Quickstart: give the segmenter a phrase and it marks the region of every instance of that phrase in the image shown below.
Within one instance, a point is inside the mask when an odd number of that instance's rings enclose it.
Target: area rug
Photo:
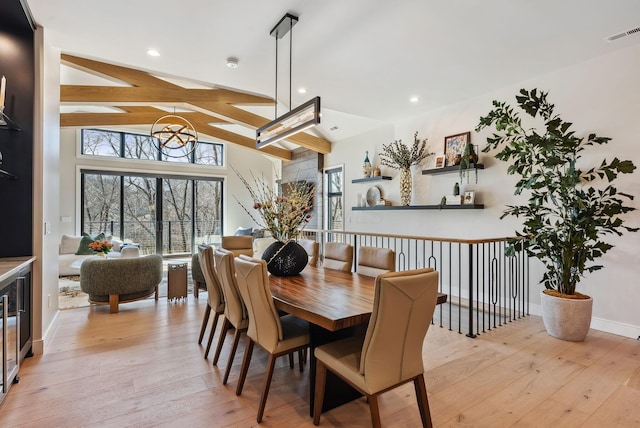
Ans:
[[[59,294],[58,305],[59,309],[69,309],[89,306],[88,295],[81,290],[80,285],[80,276],[61,276],[59,279]],[[167,279],[167,266],[165,262],[163,268],[163,278],[158,287],[159,294],[159,298],[166,298],[168,294]],[[187,286],[188,294],[193,293],[193,284],[190,265],[187,272]],[[154,298],[153,294],[150,298]]]

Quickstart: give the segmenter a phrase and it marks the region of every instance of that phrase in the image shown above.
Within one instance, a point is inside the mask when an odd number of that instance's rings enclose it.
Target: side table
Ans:
[[[187,278],[188,262],[168,262],[168,276],[167,280],[168,288],[168,292],[167,296],[168,300],[187,298]]]

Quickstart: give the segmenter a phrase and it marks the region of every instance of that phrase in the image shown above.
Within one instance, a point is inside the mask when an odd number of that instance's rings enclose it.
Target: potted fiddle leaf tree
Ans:
[[[540,260],[546,268],[541,281],[545,288],[541,295],[541,300],[544,324],[549,334],[565,340],[582,341],[588,332],[591,320],[592,298],[576,291],[576,286],[585,275],[604,267],[596,261],[614,246],[604,240],[606,235],[621,235],[625,232],[634,232],[639,229],[624,225],[624,214],[636,209],[626,204],[633,196],[619,191],[613,184],[619,174],[630,174],[636,169],[632,161],[615,158],[610,161],[602,159],[590,167],[585,166],[587,160],[583,158],[587,150],[610,143],[610,138],[592,134],[579,138],[571,128],[572,124],[554,113],[554,105],[547,100],[548,92],[522,89],[516,98],[518,110],[504,102],[493,101],[493,110],[480,119],[476,131],[492,126],[498,131],[488,138],[483,152],[498,150],[494,157],[509,163],[508,174],[519,176],[515,189],[515,195],[526,194],[527,202],[521,205],[509,205],[500,217],[513,216],[523,219],[522,231],[516,231],[516,237],[510,240],[506,251],[509,256],[520,250]],[[522,111],[536,120],[544,122],[544,128],[526,128],[519,116]]]

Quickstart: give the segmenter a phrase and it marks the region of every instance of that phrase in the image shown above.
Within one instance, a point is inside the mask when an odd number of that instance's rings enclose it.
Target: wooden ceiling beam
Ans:
[[[271,120],[236,107],[234,105],[273,105],[274,100],[270,98],[226,89],[189,89],[166,81],[147,72],[70,55],[62,54],[62,63],[95,75],[105,76],[133,86],[61,85],[60,99],[62,103],[130,106],[119,108],[128,109],[129,113],[61,113],[61,126],[106,126],[152,124],[163,111],[142,110],[154,108],[143,104],[193,106],[197,113],[179,113],[190,121],[212,129],[202,133],[245,147],[255,149],[255,140],[210,125],[221,120],[247,127],[254,130],[268,123]],[[288,137],[287,141],[323,154],[331,153],[331,143],[327,140],[304,132]],[[259,152],[285,159],[291,159],[291,151],[270,146]]]

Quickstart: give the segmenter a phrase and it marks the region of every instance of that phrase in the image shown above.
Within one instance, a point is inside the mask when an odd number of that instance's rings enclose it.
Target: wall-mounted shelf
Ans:
[[[21,131],[21,128],[8,116],[2,112],[0,110],[0,129],[4,130],[17,131]]]
[[[388,176],[374,176],[372,177],[362,178],[358,179],[354,179],[353,178],[352,183],[357,183],[372,182],[386,180],[392,180],[392,177]]]
[[[460,168],[459,165],[451,165],[453,166],[448,166],[440,168],[437,168],[422,170],[423,175],[435,174],[439,174],[455,172],[459,172]],[[484,169],[484,165],[479,163],[477,164],[470,164],[468,170],[474,169],[478,170],[480,169]]]
[[[382,206],[384,205],[369,207],[352,207],[352,210],[356,211],[379,210],[446,210],[452,210],[450,209],[459,210],[463,210],[484,209],[484,204],[465,204],[463,205],[423,205],[401,206]]]

